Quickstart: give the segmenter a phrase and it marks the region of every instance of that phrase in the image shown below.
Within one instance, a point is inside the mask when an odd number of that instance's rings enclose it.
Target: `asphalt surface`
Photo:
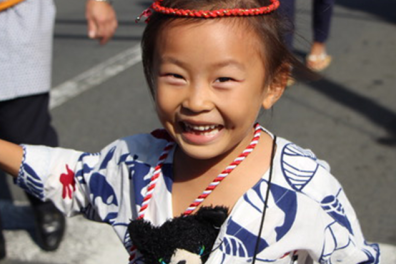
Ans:
[[[329,162],[333,173],[342,184],[359,217],[362,229],[368,241],[381,243],[384,257],[382,263],[396,264],[396,88],[396,14],[396,1],[386,0],[348,0],[336,2],[331,34],[328,44],[328,52],[334,57],[331,66],[324,72],[321,80],[308,83],[298,83],[288,89],[273,111],[260,115],[260,122],[275,133],[314,151],[318,157]],[[127,67],[122,60],[117,60],[110,70],[95,69],[96,74],[110,73],[108,78],[98,83],[75,77],[138,45],[145,23],[135,24],[134,19],[150,2],[119,0],[115,3],[120,25],[113,40],[104,47],[86,38],[86,28],[84,16],[84,0],[56,1],[58,11],[54,39],[53,88],[59,88],[71,80],[80,85],[90,83],[90,89],[67,100],[62,104],[52,109],[53,123],[59,133],[61,146],[88,151],[97,151],[117,138],[136,133],[150,131],[158,126],[152,103],[143,77],[141,63],[132,61]],[[14,187],[10,187],[14,201],[0,200],[0,208],[4,223],[8,257],[0,264],[21,264],[26,263],[43,264],[52,263],[56,264],[127,263],[127,256],[118,240],[108,226],[76,217],[68,219],[67,233],[58,251],[49,253],[42,251],[35,243],[30,209],[23,194]],[[297,28],[300,35],[296,40],[296,54],[303,58],[309,49],[311,15],[310,10],[310,1],[298,1]]]

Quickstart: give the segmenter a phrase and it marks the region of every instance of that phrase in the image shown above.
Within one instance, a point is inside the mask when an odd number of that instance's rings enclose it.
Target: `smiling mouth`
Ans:
[[[213,135],[219,132],[223,127],[224,126],[218,125],[195,125],[183,122],[181,122],[181,126],[182,126],[184,132],[191,133],[199,135],[205,135],[203,136],[209,135]]]

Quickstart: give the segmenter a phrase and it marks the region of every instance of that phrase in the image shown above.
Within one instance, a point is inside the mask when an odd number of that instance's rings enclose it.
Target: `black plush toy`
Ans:
[[[227,217],[228,213],[228,209],[224,207],[201,207],[196,214],[177,217],[166,222],[162,226],[156,227],[152,226],[149,222],[142,220],[134,220],[129,224],[128,229],[132,242],[143,256],[145,264],[174,264],[178,263],[189,264],[200,264],[205,263],[209,256],[216,238],[219,232],[220,227]]]

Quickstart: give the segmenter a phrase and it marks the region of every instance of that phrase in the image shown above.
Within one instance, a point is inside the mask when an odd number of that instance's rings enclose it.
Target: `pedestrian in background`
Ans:
[[[53,1],[27,0],[0,0],[0,138],[6,139],[17,144],[25,143],[55,146],[59,145],[56,131],[51,125],[51,117],[49,111],[49,93],[51,86],[51,75],[53,32],[55,21],[55,6]],[[37,198],[27,194],[34,213],[37,240],[40,247],[46,251],[56,250],[59,246],[65,230],[65,218],[55,207],[52,202],[43,202]],[[116,16],[114,10],[108,1],[88,0],[86,4],[86,16],[88,24],[88,34],[90,38],[98,39],[104,45],[113,35],[117,26]],[[4,237],[2,233],[1,214],[0,217],[0,259],[4,258],[6,254]]]
[[[313,7],[312,8],[312,20],[313,38],[309,53],[306,57],[306,64],[311,70],[319,72],[324,70],[330,65],[332,58],[331,56],[327,54],[326,45],[329,35],[334,4],[334,0],[312,0]],[[288,48],[292,51],[293,49],[294,28],[295,14],[295,0],[281,0],[281,4],[280,11],[287,17],[287,21],[290,23],[288,32],[285,37],[285,41]]]

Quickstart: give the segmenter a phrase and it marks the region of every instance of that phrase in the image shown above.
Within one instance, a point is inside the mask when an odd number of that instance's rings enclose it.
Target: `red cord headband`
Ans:
[[[278,8],[280,4],[278,0],[271,0],[271,5],[255,8],[246,9],[242,8],[227,9],[211,10],[192,10],[184,9],[172,8],[161,6],[161,2],[164,0],[157,0],[136,19],[136,23],[143,17],[149,18],[153,11],[164,14],[178,16],[182,17],[205,18],[212,18],[232,16],[251,16],[267,14],[272,12]]]

